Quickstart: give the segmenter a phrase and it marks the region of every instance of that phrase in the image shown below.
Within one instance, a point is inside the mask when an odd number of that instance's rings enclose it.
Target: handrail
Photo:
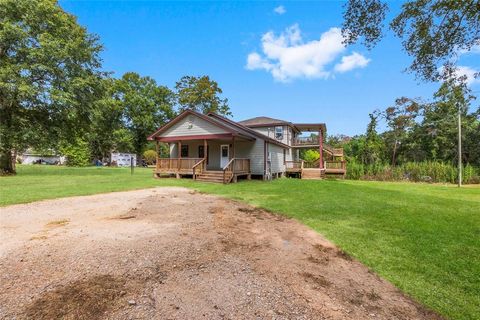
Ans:
[[[228,168],[231,163],[236,159],[234,158],[233,158],[221,169],[224,171]]]
[[[233,158],[222,168],[223,174],[223,182],[225,183],[229,182],[233,177],[234,179],[236,172],[245,173],[246,172],[250,173],[250,159],[246,158]],[[227,182],[227,180],[226,174],[228,170],[230,173],[230,175]],[[238,172],[237,170],[237,163],[238,165]]]
[[[193,178],[195,181],[196,177],[196,169],[201,163],[202,165],[201,169],[203,172],[203,164],[205,160],[205,158],[203,158],[192,167],[193,173]]]
[[[235,158],[233,158],[223,167],[222,171],[223,169],[223,182],[225,185],[226,181],[226,171],[229,167],[235,160]]]

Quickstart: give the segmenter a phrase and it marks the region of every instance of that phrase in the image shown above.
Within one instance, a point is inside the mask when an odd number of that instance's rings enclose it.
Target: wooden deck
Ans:
[[[346,161],[325,161],[323,168],[319,168],[318,162],[313,166],[307,165],[305,161],[302,160],[298,161],[286,161],[286,175],[295,175],[303,179],[319,179],[323,178],[328,175],[345,177],[346,173]]]
[[[184,176],[190,176],[195,180],[210,182],[220,182],[224,183],[237,182],[238,177],[245,176],[249,180],[251,176],[250,165],[250,159],[236,158],[232,158],[222,170],[206,170],[206,158],[157,158],[157,162],[154,171],[154,177],[159,178],[163,176],[170,176],[174,175],[177,178],[181,178]]]

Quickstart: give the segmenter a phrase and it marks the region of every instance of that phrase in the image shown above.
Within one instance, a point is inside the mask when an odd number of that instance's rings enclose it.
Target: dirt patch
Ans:
[[[56,220],[48,222],[46,225],[47,228],[61,227],[66,225],[71,221],[67,219],[63,219],[61,220]]]
[[[440,319],[436,315],[405,296],[389,283],[380,278],[315,232],[298,222],[258,208],[181,188],[159,188],[146,190],[53,200],[3,208],[0,228],[0,319],[57,319],[347,319]],[[45,227],[54,221],[53,227]]]
[[[75,281],[65,286],[61,286],[51,291],[44,293],[26,308],[25,315],[27,319],[91,319],[100,319],[106,311],[114,307],[120,297],[125,296],[125,279],[119,278],[109,275],[100,275],[89,279]]]

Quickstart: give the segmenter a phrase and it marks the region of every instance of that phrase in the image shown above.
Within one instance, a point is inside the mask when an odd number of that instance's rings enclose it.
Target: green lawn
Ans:
[[[168,185],[192,187],[199,190],[243,201],[296,218],[323,234],[353,256],[421,302],[451,319],[480,319],[480,233],[480,188],[476,185],[459,189],[453,186],[376,182],[280,179],[272,182],[251,181],[228,185],[206,184],[174,179],[154,180],[150,169],[136,169],[135,174],[131,176],[129,169],[102,168],[69,168],[42,166],[20,166],[18,176],[0,178],[0,205],[28,202],[42,199]]]

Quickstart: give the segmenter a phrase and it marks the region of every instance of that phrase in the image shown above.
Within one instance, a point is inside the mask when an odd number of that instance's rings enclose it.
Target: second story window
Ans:
[[[284,135],[283,131],[283,127],[281,126],[276,126],[275,129],[275,138],[278,140],[282,140]]]

